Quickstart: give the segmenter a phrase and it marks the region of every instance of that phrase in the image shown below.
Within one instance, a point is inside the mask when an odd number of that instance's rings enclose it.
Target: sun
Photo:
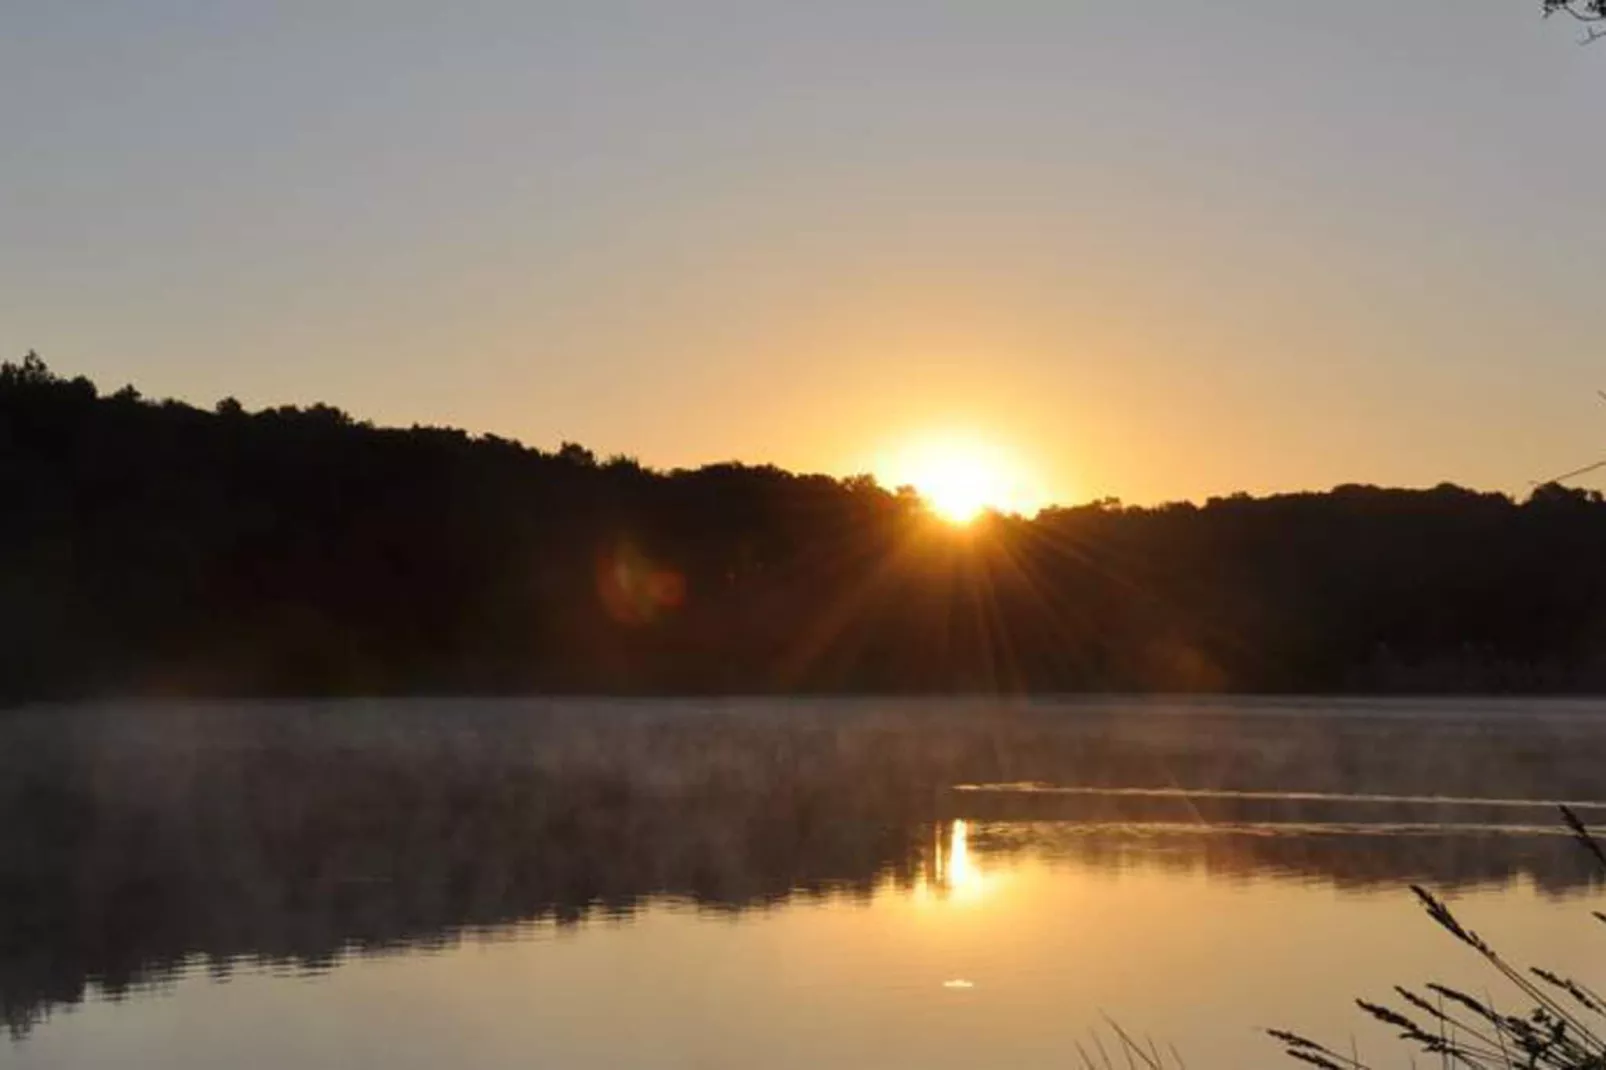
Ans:
[[[996,475],[975,457],[959,455],[941,459],[916,481],[915,485],[935,513],[951,523],[962,525],[971,522],[996,500],[998,489]]]
[[[936,516],[958,527],[968,524],[988,509],[1004,512],[1025,511],[1030,504],[1018,468],[1001,449],[982,440],[949,434],[915,441],[905,448],[890,467],[895,485],[912,485]]]

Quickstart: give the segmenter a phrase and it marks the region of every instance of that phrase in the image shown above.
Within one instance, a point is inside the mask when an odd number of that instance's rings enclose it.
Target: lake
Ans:
[[[1606,703],[1574,701],[1229,699],[459,700],[141,704],[25,708],[0,715],[0,1014],[0,1065],[20,1067],[1072,1067],[1114,1040],[1107,1019],[1177,1050],[1190,1068],[1292,1064],[1260,1030],[1285,1026],[1399,1066],[1407,1053],[1353,1007],[1400,984],[1442,979],[1505,998],[1493,974],[1425,917],[1407,887],[1424,883],[1512,959],[1597,981],[1606,932],[1592,917],[1602,877],[1557,821],[1557,800],[1606,826]]]

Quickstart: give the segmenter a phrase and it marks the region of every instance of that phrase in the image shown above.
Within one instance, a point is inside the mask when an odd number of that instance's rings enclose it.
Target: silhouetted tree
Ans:
[[[576,466],[589,468],[596,466],[596,457],[592,451],[578,444],[566,441],[562,443],[558,452],[559,459]]]

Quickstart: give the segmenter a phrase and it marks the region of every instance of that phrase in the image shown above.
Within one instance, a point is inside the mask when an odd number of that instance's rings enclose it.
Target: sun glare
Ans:
[[[939,518],[956,525],[967,525],[985,510],[1026,511],[1029,505],[1015,465],[1000,451],[983,443],[959,438],[940,438],[919,443],[905,451],[894,466],[894,483],[912,485]]]

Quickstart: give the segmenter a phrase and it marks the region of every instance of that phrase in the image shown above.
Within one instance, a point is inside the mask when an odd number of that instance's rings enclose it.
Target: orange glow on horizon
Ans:
[[[1036,494],[1029,490],[1023,468],[1014,458],[992,443],[965,436],[943,435],[917,440],[904,447],[880,467],[889,485],[912,485],[936,516],[956,526],[966,525],[988,510],[1029,514],[1037,508]]]

